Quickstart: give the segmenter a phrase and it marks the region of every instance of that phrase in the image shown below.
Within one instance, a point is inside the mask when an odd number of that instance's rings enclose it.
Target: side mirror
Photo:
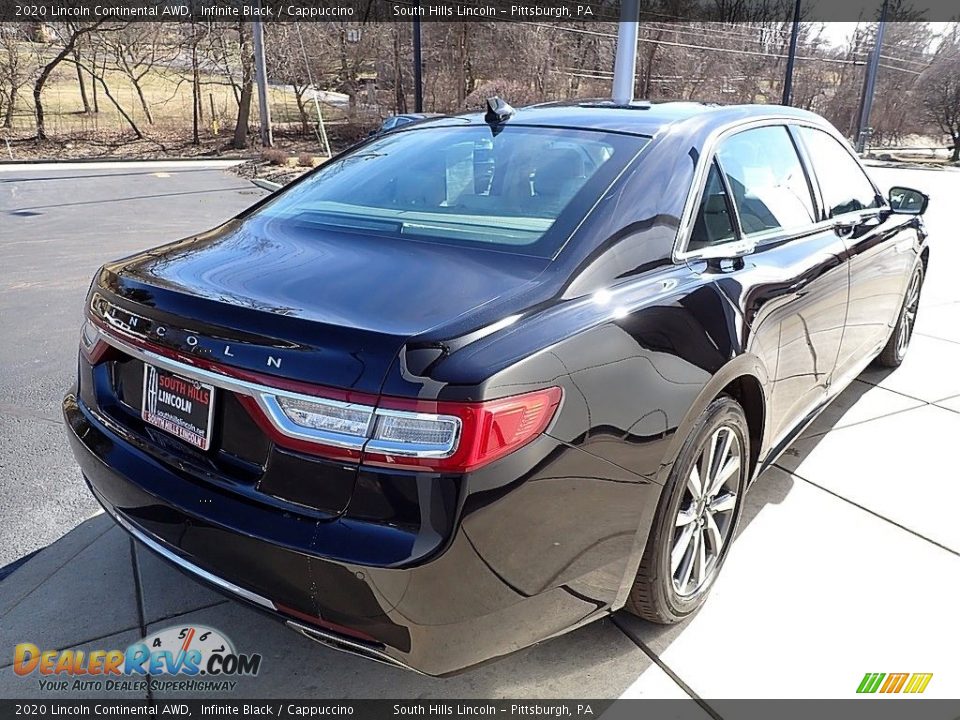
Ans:
[[[888,199],[892,212],[896,214],[917,215],[923,214],[927,208],[929,201],[929,197],[923,193],[917,190],[904,187],[894,187],[890,189]]]

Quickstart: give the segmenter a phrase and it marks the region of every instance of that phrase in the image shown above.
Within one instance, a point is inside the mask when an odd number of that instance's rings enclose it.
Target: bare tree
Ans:
[[[393,59],[394,107],[395,112],[399,114],[404,114],[408,112],[408,108],[404,83],[404,78],[403,67],[405,56],[401,34],[403,23],[393,23],[392,33],[393,35]]]
[[[52,72],[66,59],[73,54],[77,42],[84,36],[94,32],[101,28],[104,24],[103,19],[89,24],[82,24],[66,23],[56,29],[57,35],[62,47],[54,56],[43,65],[33,87],[33,94],[35,107],[36,129],[36,139],[41,140],[47,140],[45,125],[44,110],[42,102],[42,91]]]
[[[0,108],[2,108],[4,128],[12,128],[14,115],[20,89],[28,83],[29,59],[22,46],[26,39],[20,26],[14,23],[2,23],[0,27]]]
[[[917,131],[919,115],[916,111],[917,99],[914,94],[914,88],[919,77],[933,59],[928,51],[931,35],[930,25],[918,21],[918,14],[895,6],[889,12],[894,18],[887,24],[870,121],[871,129],[871,145],[901,143],[905,135]]]
[[[311,72],[307,65],[310,60],[309,53],[317,46],[314,35],[310,32],[313,23],[302,23],[300,27],[293,23],[272,23],[267,25],[266,45],[267,73],[272,82],[287,85],[292,89],[299,116],[302,133],[309,134],[311,126],[307,104],[307,92],[310,88]],[[301,43],[303,33],[307,33],[307,38]]]
[[[160,23],[136,22],[127,24],[122,30],[103,37],[103,44],[105,51],[112,59],[117,69],[128,78],[135,90],[148,123],[153,124],[154,118],[144,92],[143,83],[146,77],[174,63],[180,54],[180,47],[166,40],[167,28]]]
[[[922,103],[928,117],[952,142],[952,161],[960,161],[960,33],[955,26],[952,35],[944,40],[931,66],[919,79],[918,89]]]
[[[77,42],[74,47],[73,52],[73,59],[76,69],[77,81],[83,107],[83,111],[86,115],[91,113],[91,106],[88,97],[85,79],[81,65],[81,42]]]
[[[90,75],[93,81],[94,88],[98,82],[105,96],[111,102],[133,131],[137,139],[143,139],[144,135],[129,112],[125,109],[111,90],[105,78],[106,72],[106,66],[99,68],[93,65],[86,65],[81,62],[74,61],[80,69]]]
[[[233,139],[233,147],[239,149],[246,148],[249,129],[249,121],[253,90],[254,64],[252,44],[252,37],[246,24],[240,23],[237,27],[242,80],[238,100],[238,110]]]
[[[200,65],[201,53],[200,46],[206,34],[205,28],[196,23],[191,23],[191,28],[189,49],[190,53],[191,84],[192,96],[192,133],[194,145],[200,145],[200,123],[202,119],[202,94],[200,74]]]

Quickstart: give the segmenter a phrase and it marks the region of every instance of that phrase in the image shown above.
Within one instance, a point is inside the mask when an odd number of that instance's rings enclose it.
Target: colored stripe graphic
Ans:
[[[881,693],[899,693],[909,677],[909,673],[892,673],[888,675],[886,680],[880,690]]]
[[[911,678],[904,692],[907,693],[923,693],[932,678],[933,673],[914,673]]]
[[[923,693],[932,678],[933,673],[894,673],[888,674],[867,672],[859,685],[856,692],[860,694],[870,694],[878,692],[885,694],[909,693],[914,694]]]
[[[857,690],[857,693],[872,693],[876,692],[885,676],[885,673],[866,673]]]

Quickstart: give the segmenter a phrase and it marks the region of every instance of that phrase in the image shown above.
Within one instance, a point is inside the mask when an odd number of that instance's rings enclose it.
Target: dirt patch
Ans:
[[[199,144],[194,144],[191,132],[152,132],[149,137],[138,140],[128,131],[106,132],[102,131],[59,138],[54,137],[42,142],[28,136],[0,136],[0,161],[36,161],[89,159],[112,160],[143,160],[181,158],[211,158],[234,159],[260,158],[261,151],[256,130],[252,128],[250,146],[244,149],[233,148],[229,136],[202,136]],[[323,158],[315,139],[274,133],[275,147],[295,159],[302,153]]]
[[[283,165],[278,165],[263,159],[255,159],[230,168],[231,172],[248,179],[260,179],[285,185],[313,169],[313,167],[302,166],[296,163],[297,156],[293,156],[293,161]],[[322,164],[324,157],[320,156],[316,165]]]

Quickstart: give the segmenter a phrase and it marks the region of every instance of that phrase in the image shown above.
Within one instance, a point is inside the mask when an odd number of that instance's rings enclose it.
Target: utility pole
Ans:
[[[791,105],[793,79],[795,59],[798,40],[801,0],[796,0],[795,2],[786,70],[783,90],[782,105],[787,106]]]
[[[866,71],[856,145],[857,152],[862,154],[865,150],[867,137],[870,132],[869,120],[871,111],[880,56],[885,29],[885,23],[888,6],[888,0],[884,0],[876,34],[875,45]]]
[[[628,105],[633,101],[635,80],[639,17],[639,0],[622,0],[615,61],[612,91],[612,99],[616,105]]]
[[[258,99],[259,105],[261,142],[263,147],[273,147],[273,140],[267,89],[267,80],[264,47],[263,28],[261,20],[253,20],[253,33],[256,77],[258,89]]]
[[[421,23],[418,16],[413,21],[413,64],[414,86],[414,111],[418,113],[423,113],[422,58],[421,35]],[[421,6],[418,1],[417,6],[418,12]]]

